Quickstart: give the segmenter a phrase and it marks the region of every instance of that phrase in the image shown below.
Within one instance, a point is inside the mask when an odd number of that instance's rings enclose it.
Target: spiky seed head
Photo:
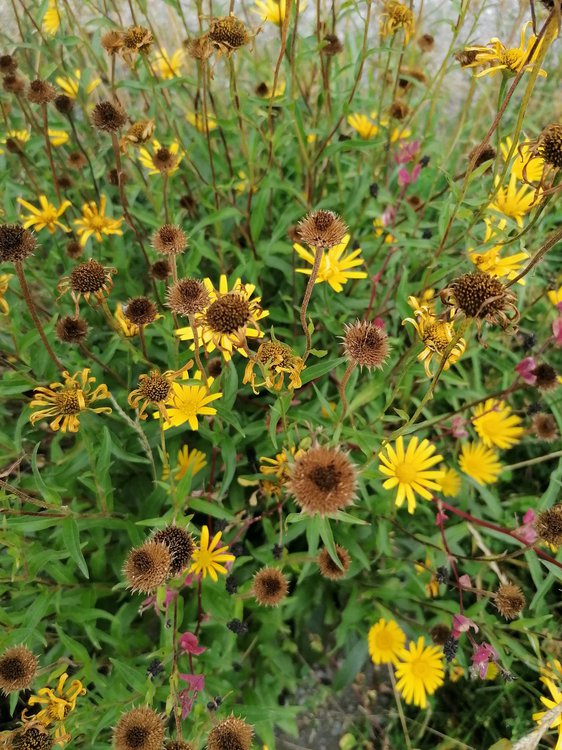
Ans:
[[[75,105],[74,99],[65,94],[60,94],[55,97],[54,102],[55,107],[58,112],[66,116],[71,115]]]
[[[166,280],[170,276],[171,272],[171,268],[169,263],[166,259],[162,259],[157,261],[151,265],[150,269],[150,273],[153,278],[157,280]]]
[[[539,138],[538,151],[546,163],[558,169],[562,169],[562,124],[554,123],[547,126],[542,132]]]
[[[483,148],[476,146],[469,152],[468,157],[469,164],[475,158],[474,166],[476,168],[487,162],[495,159],[497,153],[495,148],[488,144]]]
[[[152,245],[157,252],[164,255],[178,255],[184,252],[188,245],[188,239],[184,231],[178,226],[169,224],[165,224],[156,231],[152,237]]]
[[[331,211],[325,210],[319,210],[310,213],[298,223],[298,232],[302,240],[311,247],[321,249],[328,249],[341,243],[347,231],[347,227],[343,220],[338,215]]]
[[[54,744],[54,740],[46,727],[34,723],[34,725],[25,727],[15,731],[10,738],[10,750],[51,750]]]
[[[54,86],[47,81],[40,79],[35,79],[29,83],[27,94],[27,99],[31,102],[37,104],[47,104],[55,99],[56,95],[56,90]]]
[[[17,74],[17,72],[4,76],[3,81],[3,88],[6,92],[16,94],[18,95],[24,92],[26,83],[24,78]]]
[[[106,271],[103,265],[94,259],[89,260],[75,266],[70,275],[70,285],[73,292],[83,294],[101,292],[107,281],[107,276]]]
[[[225,46],[231,50],[237,49],[247,44],[250,38],[244,23],[236,17],[232,15],[224,17],[212,19],[210,29],[208,34],[211,41],[220,46]]]
[[[18,66],[17,60],[14,56],[7,54],[0,56],[0,74],[2,75],[13,74],[16,70]]]
[[[335,56],[343,51],[343,45],[338,36],[330,33],[325,36],[323,40],[324,44],[321,51],[323,55],[331,56]]]
[[[102,35],[101,39],[101,43],[107,54],[114,55],[118,53],[122,50],[124,43],[122,31],[110,30]]]
[[[238,717],[232,715],[217,724],[210,732],[207,739],[207,750],[250,750],[252,743],[253,731],[253,727]]]
[[[510,620],[515,619],[525,607],[526,601],[522,591],[519,586],[509,583],[500,584],[500,586],[494,595],[494,603],[499,612],[505,619]]]
[[[462,275],[451,282],[450,288],[453,292],[456,305],[468,318],[487,319],[491,321],[496,315],[515,303],[515,296],[498,278],[486,273],[475,272]]]
[[[347,550],[340,545],[336,545],[336,552],[342,567],[340,568],[332,558],[327,548],[323,548],[319,554],[317,562],[322,576],[330,580],[339,580],[345,576],[351,564],[351,558]]]
[[[90,116],[91,121],[94,127],[102,131],[110,133],[119,131],[127,123],[127,114],[121,105],[117,102],[112,102],[105,100],[96,104]]]
[[[157,308],[154,302],[148,298],[143,296],[130,298],[123,310],[124,316],[132,323],[138,326],[144,326],[150,324],[157,318],[158,314]]]
[[[390,117],[399,121],[404,120],[407,116],[410,110],[407,104],[399,99],[394,100],[389,109],[389,113]]]
[[[180,279],[170,286],[167,292],[167,305],[174,312],[179,315],[187,317],[194,314],[203,312],[209,304],[209,294],[204,284],[199,280],[191,278]]]
[[[55,328],[56,337],[62,342],[72,344],[79,344],[83,342],[87,336],[88,332],[88,323],[83,319],[78,317],[64,316],[57,321]]]
[[[141,26],[131,26],[123,33],[123,44],[126,49],[132,52],[148,53],[154,40],[152,33],[148,28]]]
[[[559,383],[556,371],[552,366],[546,363],[541,363],[534,369],[533,374],[536,379],[535,386],[542,391],[551,391],[558,387]]]
[[[562,504],[555,504],[550,508],[540,513],[536,519],[534,525],[536,531],[538,535],[542,540],[555,546],[562,545]]]
[[[17,224],[2,224],[0,227],[0,263],[5,262],[21,262],[31,255],[35,249],[36,245],[36,239],[34,234],[30,231]]]
[[[390,350],[387,334],[372,321],[358,321],[345,325],[343,341],[345,354],[354,365],[364,366],[369,369],[382,367],[388,356]]]
[[[82,256],[84,249],[80,242],[75,240],[70,240],[66,246],[66,252],[68,256],[73,259],[76,259]]]
[[[435,43],[434,37],[430,33],[426,33],[419,37],[417,41],[418,45],[422,52],[429,52],[433,50]]]
[[[206,323],[214,332],[227,335],[232,334],[244,328],[251,321],[251,309],[248,300],[243,296],[235,292],[230,292],[220,297],[210,304],[205,313],[205,319]]]
[[[179,161],[178,153],[173,153],[168,147],[161,147],[153,154],[152,159],[155,168],[165,175],[175,169]]]
[[[541,413],[536,413],[532,419],[532,426],[535,436],[541,440],[548,442],[554,441],[559,436],[557,422],[551,414]]]
[[[144,374],[140,375],[138,383],[138,389],[142,397],[155,404],[162,403],[167,400],[171,390],[171,384],[165,377],[156,370],[148,374]]]
[[[164,740],[164,724],[161,716],[148,706],[131,710],[121,716],[114,730],[113,741],[116,750],[161,750]]]
[[[6,694],[22,690],[28,688],[36,675],[38,663],[37,659],[34,655],[27,647],[22,645],[9,648],[2,653],[0,657],[0,692]]]
[[[170,573],[171,557],[169,550],[165,545],[154,541],[147,541],[141,546],[130,551],[125,563],[123,570],[129,588],[134,592],[150,593],[165,582]]]
[[[357,471],[346,454],[338,448],[314,446],[299,457],[290,469],[290,478],[286,486],[293,495],[297,504],[309,515],[316,513],[323,515],[336,512],[352,503],[355,495]]]
[[[68,166],[72,169],[76,170],[80,170],[84,168],[87,164],[87,160],[85,155],[78,151],[74,151],[69,154],[67,158]]]
[[[195,750],[194,746],[190,743],[183,740],[166,740],[164,744],[165,750]]]
[[[265,567],[256,573],[253,580],[252,589],[252,593],[259,605],[272,607],[278,606],[288,593],[288,582],[284,575],[277,568],[269,567]]]
[[[167,547],[171,557],[170,572],[173,577],[182,572],[187,566],[195,549],[195,545],[191,534],[181,527],[174,525],[170,525],[156,532],[152,537],[153,541],[163,544]]]

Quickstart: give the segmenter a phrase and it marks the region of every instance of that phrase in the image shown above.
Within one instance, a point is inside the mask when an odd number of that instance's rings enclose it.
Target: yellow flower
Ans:
[[[43,27],[46,33],[53,35],[56,33],[60,25],[61,17],[58,8],[57,0],[49,0],[49,3],[43,19]]]
[[[192,479],[198,473],[207,465],[205,453],[197,449],[193,449],[190,451],[188,445],[183,445],[178,452],[177,457],[178,466],[174,474],[174,479],[178,482],[190,471]]]
[[[67,143],[69,140],[69,135],[66,131],[58,129],[48,128],[48,133],[51,144],[56,148]]]
[[[444,459],[442,455],[435,454],[436,448],[426,439],[420,441],[416,436],[411,439],[405,449],[403,438],[401,435],[397,440],[394,449],[389,442],[378,455],[381,462],[378,467],[380,472],[388,477],[383,483],[384,489],[392,489],[398,487],[395,503],[399,508],[407,498],[409,514],[413,513],[416,506],[416,493],[425,499],[431,500],[433,494],[427,490],[441,490],[440,480],[443,472],[437,469],[430,469]]]
[[[400,655],[400,660],[396,667],[397,687],[407,704],[427,708],[427,695],[431,695],[444,683],[443,653],[438,646],[425,647],[423,636],[416,643],[410,642],[408,649],[403,650]]]
[[[18,142],[16,143],[21,146],[29,140],[30,136],[30,132],[26,130],[19,130],[14,129],[7,131],[6,135],[1,139],[1,143],[5,144],[8,139]],[[0,149],[0,154],[4,153],[4,149]]]
[[[296,355],[290,347],[277,341],[266,341],[260,345],[255,355],[249,359],[244,376],[243,383],[251,383],[254,393],[258,393],[256,389],[262,386],[274,391],[279,391],[284,387],[285,374],[289,375],[288,390],[294,390],[301,387],[302,383],[300,375],[305,367],[303,359]],[[255,365],[260,369],[262,378],[261,382],[257,382],[254,370]]]
[[[392,234],[386,232],[385,227],[383,221],[379,216],[373,220],[373,224],[375,229],[375,236],[380,238],[383,234],[385,235],[384,240],[385,243],[390,244],[396,240]]]
[[[502,470],[502,466],[498,459],[497,453],[491,448],[487,447],[481,442],[463,443],[461,450],[461,454],[459,458],[459,466],[462,471],[481,485],[491,484],[496,482]]]
[[[39,689],[36,695],[32,695],[28,700],[28,706],[38,705],[43,706],[38,713],[24,719],[39,722],[46,726],[55,725],[55,738],[56,744],[64,744],[71,738],[66,732],[64,723],[69,713],[75,710],[77,697],[86,694],[86,690],[80,680],[72,680],[69,685],[65,688],[68,677],[68,673],[63,673],[60,677],[55,691],[47,687]]]
[[[28,210],[31,214],[21,217],[24,222],[23,226],[27,229],[33,227],[38,231],[44,228],[48,229],[49,233],[53,234],[58,226],[65,232],[69,232],[70,228],[61,223],[59,219],[66,210],[71,205],[70,201],[66,200],[62,203],[58,209],[54,205],[49,203],[45,195],[39,196],[40,209],[30,203],[20,198],[17,199],[18,203]]]
[[[185,154],[180,148],[179,143],[176,139],[167,147],[162,147],[159,141],[153,139],[151,144],[153,152],[152,154],[148,148],[140,148],[139,153],[139,158],[142,165],[150,170],[148,175],[155,175],[164,172],[167,174],[173,174],[178,168]],[[171,159],[167,158],[161,161],[162,151],[167,157],[171,155]],[[166,163],[170,164],[169,168]]]
[[[535,712],[531,717],[539,724],[547,712],[556,707],[562,702],[562,692],[551,679],[542,676],[541,680],[546,686],[551,694],[552,700],[541,695],[541,701],[548,711]],[[550,729],[558,729],[558,737],[554,750],[562,750],[562,715],[559,714],[550,725]]]
[[[235,556],[226,552],[228,546],[217,547],[221,539],[222,532],[217,532],[209,544],[209,529],[206,525],[202,527],[199,547],[194,550],[192,558],[193,562],[190,569],[191,573],[200,574],[204,579],[208,573],[213,581],[217,582],[218,578],[217,573],[225,575],[229,572],[221,563],[235,561]]]
[[[81,71],[75,68],[73,76],[63,77],[57,77],[56,82],[66,95],[72,99],[76,99],[78,95],[81,81]],[[89,94],[101,83],[101,78],[94,78],[90,83],[86,85],[86,93]]]
[[[523,225],[523,218],[531,209],[535,204],[535,198],[536,190],[524,184],[517,190],[517,180],[516,175],[512,172],[507,186],[500,187],[493,202],[489,204],[488,209],[502,214],[515,220],[521,228]],[[499,184],[499,176],[496,176],[495,182],[496,186]]]
[[[477,53],[474,62],[464,67],[475,67],[487,64],[491,65],[476,75],[480,77],[488,74],[493,75],[499,71],[503,71],[507,74],[514,75],[518,73],[523,69],[527,71],[531,70],[541,48],[543,40],[538,43],[531,57],[528,56],[537,38],[533,33],[526,43],[525,39],[527,30],[532,22],[528,21],[522,28],[520,36],[520,45],[516,48],[508,48],[497,38],[491,39],[487,46],[466,48]],[[541,69],[539,75],[546,78],[547,73]]]
[[[425,586],[426,595],[431,598],[435,598],[439,596],[439,583],[435,573],[431,573],[430,579]],[[430,570],[431,561],[427,556],[424,564],[418,563],[414,565],[417,574],[421,575]]]
[[[256,0],[256,8],[253,10],[260,15],[262,20],[270,22],[280,26],[283,24],[286,12],[286,0]],[[300,13],[306,8],[306,2],[301,2],[299,7]]]
[[[514,279],[519,273],[529,256],[525,250],[503,258],[499,256],[503,249],[503,245],[497,244],[483,252],[469,251],[469,256],[471,260],[480,271],[499,278],[506,277],[510,280]],[[484,239],[485,244],[497,237],[497,233],[490,219],[485,219],[486,231]],[[502,231],[506,225],[506,219],[501,219],[496,228]],[[525,278],[518,279],[518,284],[525,285]]]
[[[163,413],[155,412],[152,416],[157,419],[164,415],[163,429],[166,430],[172,427],[181,426],[187,422],[191,430],[199,430],[198,416],[212,416],[216,414],[216,409],[207,405],[222,397],[222,392],[211,394],[209,388],[214,380],[210,377],[207,382],[207,386],[198,384],[192,385],[176,382],[172,382],[169,396],[163,405]],[[201,381],[201,373],[197,372],[193,379]],[[187,373],[182,377],[187,378]]]
[[[283,448],[281,452],[275,455],[276,458],[260,457],[260,473],[264,474],[270,479],[274,479],[281,484],[285,484],[290,479],[290,471],[289,467],[290,459],[295,460],[301,457],[306,452],[302,449],[297,449],[294,445],[289,449]]]
[[[392,130],[390,134],[390,143],[393,144],[397,141],[403,139],[409,138],[412,134],[411,129],[400,126],[401,127],[395,126]],[[390,122],[388,118],[385,117],[381,118],[380,123],[383,128],[388,129]]]
[[[495,446],[501,449],[507,449],[517,444],[524,433],[521,418],[511,412],[511,408],[502,400],[488,399],[483,403],[478,405],[474,408],[472,422],[479,437],[486,446]]]
[[[347,255],[344,254],[350,239],[350,235],[346,234],[341,243],[331,248],[323,254],[315,283],[328,282],[336,293],[343,291],[343,286],[349,279],[360,279],[367,278],[368,274],[362,271],[353,271],[349,269],[363,265],[363,260],[359,257],[362,251],[358,248]],[[313,266],[315,255],[296,242],[293,247],[297,254]],[[297,272],[311,276],[311,269],[297,269]]]
[[[425,372],[428,377],[432,377],[431,362],[435,358],[439,366],[449,346],[455,337],[454,322],[438,318],[427,304],[418,305],[418,300],[414,297],[409,297],[408,302],[414,309],[415,318],[405,318],[401,324],[412,323],[424,347],[416,359],[423,362]],[[447,370],[459,360],[466,348],[466,342],[464,338],[460,338],[448,353],[443,369]]]
[[[387,0],[384,4],[383,11],[380,15],[380,33],[383,38],[395,34],[401,27],[404,31],[404,39],[406,45],[415,29],[414,19],[414,15],[411,9],[406,5],[395,0]]]
[[[544,165],[544,160],[538,156],[533,156],[530,148],[526,145],[521,145],[516,148],[512,157],[511,169],[511,173],[515,175],[518,180],[523,180],[524,176],[523,172],[525,171],[525,179],[530,182],[539,181],[542,176]],[[501,150],[504,161],[506,161],[513,144],[511,137],[507,137],[505,142],[501,143]]]
[[[4,296],[8,289],[9,281],[12,278],[13,274],[0,274],[0,310],[4,315],[8,315],[10,309],[8,304],[4,298]]]
[[[114,317],[119,326],[126,337],[132,337],[138,334],[140,328],[135,324],[129,321],[125,316],[123,312],[123,305],[120,303],[118,303],[114,315]]]
[[[204,119],[202,113],[196,113],[188,112],[185,117],[188,123],[195,127],[199,132],[204,133],[206,132]],[[207,122],[208,130],[210,131],[214,130],[217,126],[217,122],[212,116],[207,116]]]
[[[159,56],[158,55],[154,61],[155,74],[159,77],[165,79],[172,79],[175,77],[180,77],[182,74],[181,69],[184,59],[185,54],[183,49],[177,49],[171,56],[164,48]]]
[[[102,195],[100,199],[99,209],[94,200],[82,205],[82,219],[75,219],[74,224],[78,227],[77,233],[80,238],[81,245],[85,246],[90,236],[94,235],[97,241],[101,242],[103,238],[102,235],[122,235],[123,233],[120,228],[123,218],[119,219],[113,219],[105,216],[106,200],[106,196]]]
[[[379,132],[379,126],[371,119],[366,114],[355,113],[348,116],[347,121],[350,126],[356,131],[361,138],[367,140],[375,137]]]
[[[110,395],[106,385],[99,385],[92,391],[92,384],[97,380],[89,375],[90,370],[85,368],[71,376],[67,371],[62,372],[64,383],[56,382],[51,384],[47,387],[39,387],[34,390],[34,396],[30,403],[30,408],[41,407],[39,411],[30,414],[30,422],[34,424],[41,419],[54,417],[49,426],[53,431],[62,430],[62,432],[77,432],[79,428],[79,415],[86,410],[101,414],[109,414],[112,410],[108,407],[91,408],[91,404],[98,400],[107,399]]]
[[[235,280],[229,292],[226,274],[221,274],[219,281],[219,290],[215,289],[210,279],[206,277],[203,282],[209,294],[209,303],[205,311],[195,316],[199,344],[209,353],[218,348],[222,353],[226,361],[230,360],[234,351],[247,356],[245,338],[260,338],[264,335],[258,328],[258,321],[269,315],[268,311],[262,309],[260,305],[261,297],[251,298],[256,285],[242,283],[239,277]],[[193,328],[189,326],[174,331],[181,340],[194,340]],[[195,347],[193,343],[190,347],[193,351]]]
[[[441,488],[441,493],[446,497],[456,497],[461,489],[461,476],[453,469],[444,465],[440,467],[443,472],[443,474],[440,480]]]
[[[562,285],[556,290],[551,290],[547,292],[547,297],[550,302],[555,306],[562,304]]]
[[[394,620],[386,621],[383,617],[379,621],[370,628],[368,636],[368,647],[370,656],[374,664],[397,664],[399,655],[403,650],[406,640],[405,634],[399,626]]]

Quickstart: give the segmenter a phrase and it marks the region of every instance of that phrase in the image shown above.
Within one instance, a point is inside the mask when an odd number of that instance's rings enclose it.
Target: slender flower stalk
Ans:
[[[52,149],[49,133],[48,117],[47,104],[42,102],[41,106],[43,123],[43,130],[46,150],[50,166],[53,182],[59,205],[62,204],[62,200],[59,183],[56,172],[53,158]]]
[[[308,326],[306,314],[318,273],[324,252],[323,248],[314,248],[314,261],[301,306],[300,315],[301,326],[305,335],[306,341],[305,351],[303,355],[303,361],[306,361],[310,352],[312,344],[311,339],[311,333]]]

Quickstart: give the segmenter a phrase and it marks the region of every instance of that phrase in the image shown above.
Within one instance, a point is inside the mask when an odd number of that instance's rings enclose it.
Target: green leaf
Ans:
[[[69,516],[63,520],[62,525],[64,543],[72,559],[77,565],[85,577],[89,578],[88,568],[80,546],[79,530],[78,525],[74,518]]]

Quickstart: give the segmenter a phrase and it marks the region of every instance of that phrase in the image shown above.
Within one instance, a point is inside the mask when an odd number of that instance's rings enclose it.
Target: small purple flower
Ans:
[[[552,331],[554,338],[554,342],[557,347],[562,347],[562,317],[559,317],[553,321],[552,326]]]
[[[534,372],[537,366],[537,363],[534,357],[526,357],[519,362],[515,367],[515,369],[521,378],[529,385],[535,385],[537,378]]]
[[[480,631],[478,627],[471,619],[459,614],[453,616],[453,624],[451,634],[454,638],[458,640],[461,634],[468,631],[472,629],[476,632]]]
[[[458,439],[464,438],[468,437],[468,433],[464,426],[465,420],[461,415],[457,415],[452,419],[451,426],[451,431],[453,436]]]
[[[179,641],[179,646],[182,651],[187,654],[199,655],[203,653],[207,648],[198,645],[198,638],[192,633],[187,631],[180,636]]]
[[[421,166],[422,165],[418,164],[412,169],[411,173],[405,168],[400,169],[398,173],[398,184],[402,187],[412,184],[416,182],[419,176],[421,170]]]
[[[499,656],[493,647],[485,642],[477,646],[474,651],[472,658],[472,668],[477,671],[481,679],[485,679],[489,662],[491,661],[497,663]]]
[[[418,140],[410,142],[402,142],[400,145],[400,150],[394,154],[394,160],[397,165],[405,164],[413,160],[418,155],[420,144]]]
[[[462,589],[471,589],[472,587],[472,583],[469,575],[467,574],[463,574],[465,575],[460,576],[458,581],[459,585]]]

